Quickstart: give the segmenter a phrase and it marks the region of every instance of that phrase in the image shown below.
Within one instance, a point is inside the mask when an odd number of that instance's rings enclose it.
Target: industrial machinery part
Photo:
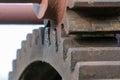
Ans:
[[[115,38],[107,37],[101,37],[96,38],[92,37],[93,38],[88,37],[84,38],[79,37],[79,35],[73,35],[65,36],[61,37],[61,41],[58,48],[56,45],[56,40],[57,42],[56,35],[56,30],[52,30],[51,33],[51,39],[49,39],[49,28],[46,28],[44,32],[44,33],[43,32],[43,28],[38,28],[40,29],[35,29],[32,34],[28,34],[27,36],[27,40],[23,41],[20,49],[17,50],[17,57],[13,62],[13,71],[9,73],[9,80],[56,80],[95,80],[93,79],[100,80],[119,80],[120,78],[120,52],[120,48],[115,45],[117,45],[116,40]],[[44,34],[45,35],[43,38],[42,35]],[[57,48],[57,52],[56,50]]]
[[[31,3],[24,4],[20,3],[21,4],[16,3],[16,4],[11,3],[7,4],[3,3],[0,3],[0,24],[43,24],[43,22],[37,18],[34,12],[33,4]]]
[[[120,47],[118,47],[117,42],[120,44],[120,9],[120,0],[40,0],[40,2],[38,3],[34,3],[34,7],[37,18],[42,20],[44,23],[45,27],[42,27],[38,29],[33,30],[33,34],[28,34],[26,40],[22,41],[21,49],[18,49],[17,53],[17,57],[13,62],[13,69],[14,70],[9,73],[9,80],[120,80]]]

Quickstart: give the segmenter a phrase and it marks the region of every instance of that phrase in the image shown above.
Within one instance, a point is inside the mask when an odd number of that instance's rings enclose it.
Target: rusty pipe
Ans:
[[[58,23],[60,23],[63,19],[65,12],[66,12],[67,0],[41,0],[41,4],[37,3],[34,4],[34,7],[36,15],[38,18],[39,19],[50,19],[56,21]]]
[[[13,5],[15,4],[10,5],[6,4],[2,5],[0,5],[0,23],[7,24],[5,23],[12,24],[25,24],[23,23],[28,24],[35,24],[42,23],[41,19],[42,20],[45,19],[49,19],[53,20],[57,22],[57,24],[61,22],[62,22],[62,20],[64,16],[65,13],[67,0],[33,0],[34,2],[38,2],[36,3],[34,3],[34,7],[33,8],[33,4],[29,5]],[[14,3],[18,1],[16,0],[11,0],[11,2],[15,2]],[[30,0],[31,3],[33,1],[32,0]],[[25,1],[28,2],[26,1],[30,2],[28,0]],[[24,2],[23,0],[21,1],[20,2],[22,2],[22,1]],[[5,0],[4,3],[6,2]],[[34,14],[36,13],[36,15]],[[1,1],[3,0],[0,0]],[[34,12],[35,10],[35,13]]]

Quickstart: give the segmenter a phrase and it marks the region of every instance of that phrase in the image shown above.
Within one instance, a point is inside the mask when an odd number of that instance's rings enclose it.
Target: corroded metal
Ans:
[[[89,35],[86,37],[80,37],[80,32],[88,32],[92,33],[93,32],[102,32],[116,31],[120,32],[120,8],[119,4],[117,7],[111,5],[113,3],[115,6],[114,1],[118,1],[120,0],[66,0],[41,0],[40,3],[34,3],[34,7],[37,18],[43,21],[45,21],[45,26],[46,27],[33,30],[32,34],[27,35],[27,40],[23,41],[22,44],[21,48],[17,53],[17,57],[13,62],[13,70],[9,75],[9,80],[42,80],[46,80],[46,78],[50,80],[81,80],[79,79],[88,80],[92,80],[90,79],[97,80],[95,79],[102,80],[112,80],[116,79],[120,80],[120,48],[115,46],[117,46],[116,40],[113,36],[114,35],[113,33],[111,39],[111,37],[89,37]],[[92,8],[88,5],[89,6],[80,7],[79,1],[85,1],[90,4],[94,4],[96,7]],[[99,3],[99,9],[94,3],[94,1],[103,1],[104,5],[104,1],[108,1],[107,3],[110,1],[111,4],[106,5],[108,6],[103,6]],[[70,9],[66,7],[68,6],[67,1],[70,2],[75,5],[74,6]],[[65,28],[66,33],[72,33],[65,35],[67,34],[64,34],[64,28]],[[79,33],[76,34],[71,34],[74,33],[75,32],[79,32]],[[61,32],[63,32],[63,36],[61,36]],[[119,38],[119,35],[116,35],[117,38]],[[87,1],[91,1],[92,2],[87,2]],[[107,7],[111,6],[113,7]],[[108,8],[104,9],[106,7]],[[120,43],[119,40],[118,43]]]
[[[59,45],[61,34],[61,27],[64,27],[67,34],[70,33],[83,32],[83,33],[87,32],[91,33],[92,32],[113,32],[111,33],[116,32],[116,33],[120,31],[120,0],[113,0],[115,1],[109,0],[75,0],[42,0],[41,3],[42,4],[35,3],[35,12],[38,18],[44,20],[44,19],[48,19],[48,21],[54,21],[54,24],[50,23],[50,24],[53,24],[48,27],[54,27],[56,28],[57,40],[58,45]],[[66,11],[66,7],[67,9]]]
[[[2,18],[0,18],[1,19],[0,23],[6,24],[7,23],[13,23],[11,24],[22,23],[20,24],[24,23],[28,23],[29,25],[29,23],[33,24],[36,23],[34,24],[38,23],[38,24],[40,23],[40,19],[50,19],[56,21],[57,24],[62,22],[62,21],[65,11],[67,3],[67,0],[0,0],[0,3],[5,3],[3,7],[3,5],[0,4],[0,10],[3,14],[2,13]],[[29,3],[33,3],[35,5],[35,9],[36,17],[33,10],[33,7],[31,6],[30,5],[28,9],[28,6],[23,5],[19,6],[17,4],[17,6],[13,4],[12,6],[8,6],[6,3]],[[27,16],[27,20],[26,18]]]
[[[50,19],[56,21],[57,24],[59,24],[62,20],[66,11],[67,1],[68,0],[42,0],[41,3],[41,4],[36,3],[35,6],[35,12],[38,18],[41,19],[41,18],[46,19]]]
[[[57,45],[60,43],[61,31],[62,24],[64,16],[66,12],[67,2],[67,0],[41,0],[41,4],[36,3],[38,4],[35,3],[35,7],[34,5],[35,8],[35,11],[36,15],[38,18],[39,19],[44,19],[42,20],[47,19],[49,20],[47,21],[54,21],[54,24],[50,23],[51,25],[48,27],[55,27],[56,29],[57,41]],[[46,23],[45,25],[47,25]]]
[[[81,40],[81,38],[78,38],[78,36],[72,36],[64,37],[60,38],[64,41],[62,41],[59,48],[57,49],[60,51],[56,52],[55,49],[55,34],[53,30],[52,39],[52,43],[48,48],[48,36],[47,38],[48,32],[44,34],[47,36],[43,37],[45,38],[45,42],[44,46],[41,42],[42,38],[41,35],[43,35],[45,35],[40,33],[42,32],[41,27],[40,29],[34,30],[34,32],[30,35],[28,36],[31,37],[31,38],[24,41],[21,43],[26,46],[22,46],[20,50],[17,54],[19,55],[16,59],[16,63],[15,65],[13,61],[13,68],[12,72],[10,72],[9,80],[46,80],[46,74],[48,79],[51,80],[81,80],[79,79],[88,80],[92,80],[90,79],[96,80],[94,79],[103,80],[113,80],[120,79],[120,48],[118,47],[113,47],[114,43],[111,43],[111,38],[107,39],[105,39],[101,41],[101,38],[93,39],[89,38],[85,40],[86,39]],[[105,45],[104,43],[101,43],[105,41]],[[56,77],[56,73],[58,74]],[[82,43],[83,45],[80,44]],[[92,43],[93,45],[90,44]],[[110,47],[105,47],[108,46]],[[87,41],[87,45],[86,43]]]
[[[69,21],[67,21],[69,25],[69,33],[78,32],[98,32],[105,31],[103,32],[112,31],[120,31],[120,23],[119,16],[109,17],[97,17],[89,16],[85,16],[81,13],[77,11],[69,10],[67,12],[67,17],[68,15],[67,20]]]
[[[120,16],[119,18],[120,12],[120,0],[113,0],[115,1],[109,0],[77,0],[68,0],[68,4],[67,6],[67,0],[48,0],[42,0],[41,3],[41,5],[37,4],[35,6],[36,13],[38,18],[49,19],[55,21],[56,21],[56,26],[58,30],[58,34],[59,34],[60,34],[60,30],[61,28],[57,26],[61,26],[63,18],[65,19],[63,20],[67,20],[65,24],[67,24],[67,26],[66,25],[64,26],[69,28],[66,29],[70,30],[67,32],[91,32],[108,31],[120,31]],[[66,7],[69,6],[69,7],[73,9],[70,10],[68,8],[66,12]],[[90,8],[89,7],[96,7],[95,8],[95,9]],[[87,9],[81,7],[83,7],[87,7],[89,8]],[[66,16],[63,15],[66,13]],[[108,8],[105,8],[106,7]]]

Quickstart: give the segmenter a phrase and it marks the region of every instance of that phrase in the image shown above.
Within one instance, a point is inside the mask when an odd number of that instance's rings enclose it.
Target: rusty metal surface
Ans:
[[[97,17],[89,16],[85,16],[82,14],[78,12],[72,10],[68,10],[67,12],[67,16],[69,27],[69,33],[74,32],[92,32],[103,31],[107,31],[105,32],[110,31],[120,31],[120,17],[119,16],[107,17]]]
[[[56,42],[58,46],[60,42],[61,32],[62,23],[66,12],[67,2],[67,0],[42,0],[41,2],[41,6],[40,4],[35,4],[35,12],[38,19],[44,19],[42,20],[47,19],[48,19],[48,20],[48,24],[50,20],[50,25],[46,27],[55,27],[56,29],[57,42]],[[46,26],[47,24],[47,23],[45,24]],[[55,23],[52,23],[53,22]]]
[[[39,24],[44,23],[42,21],[37,18],[34,12],[33,4],[0,4],[0,24]]]
[[[2,14],[2,16],[0,15],[2,18],[0,19],[1,23],[11,23],[15,24],[18,23],[30,23],[32,24],[41,22],[39,20],[39,19],[43,20],[44,19],[50,19],[56,21],[57,24],[62,22],[63,17],[66,11],[64,10],[66,10],[67,0],[0,0],[0,3],[4,3],[6,4],[4,6],[0,4],[0,10]],[[19,6],[11,5],[13,6],[9,6],[5,3],[32,3],[37,4],[37,6],[35,5],[34,7],[32,6],[28,6],[30,7],[23,5]],[[34,11],[33,8],[35,9]],[[35,13],[33,12],[35,11]],[[36,15],[34,14],[36,13]],[[27,20],[26,18],[27,16]]]
[[[40,4],[35,4],[35,7],[34,5],[36,16],[40,19],[50,19],[56,21],[57,24],[59,24],[62,20],[66,11],[65,12],[67,4],[67,0],[42,0],[41,2],[41,6]]]
[[[68,4],[68,5],[70,8],[81,7],[118,7],[119,6],[120,8],[120,0],[70,0]]]
[[[71,32],[95,32],[100,31],[98,32],[109,31],[120,31],[120,9],[118,9],[114,13],[114,7],[113,9],[109,11],[109,10],[104,11],[104,8],[100,14],[98,9],[96,12],[96,9],[91,11],[84,14],[78,9],[76,11],[73,9],[69,10],[69,8],[66,13],[67,0],[42,0],[40,5],[35,3],[34,9],[35,9],[36,16],[37,18],[42,20],[47,19],[48,23],[46,23],[47,25],[43,28],[41,28],[33,30],[33,33],[28,35],[26,40],[22,42],[22,44],[21,48],[17,52],[17,56],[16,60],[13,61],[13,70],[9,75],[9,80],[19,80],[24,79],[28,80],[33,79],[41,79],[45,80],[46,78],[46,73],[53,71],[52,76],[48,75],[48,76],[49,80],[53,80],[57,79],[58,80],[72,80],[89,79],[87,80],[93,79],[97,79],[101,80],[106,79],[116,79],[120,78],[120,64],[119,55],[120,48],[114,46],[117,46],[115,42],[116,39],[108,38],[102,38],[98,37],[98,41],[95,37],[95,39],[87,39],[89,38],[84,39],[79,36],[79,34],[75,35],[65,35],[61,36],[62,32],[61,29],[62,31],[67,24],[70,33]],[[30,65],[36,62],[37,61],[41,61],[50,64],[53,68],[49,70],[49,66],[45,67],[43,63],[38,66],[38,64],[35,64],[34,67]],[[21,15],[21,12],[19,18],[22,17],[24,20],[27,15]],[[54,77],[54,69],[58,72],[58,76],[56,76],[56,71]],[[63,24],[63,19],[66,20],[66,25]],[[27,9],[24,9],[27,11],[24,13],[28,13]],[[84,61],[89,61],[87,62],[82,62]],[[78,1],[80,0],[76,0],[74,1]],[[106,0],[104,1],[108,1],[110,0]],[[30,14],[29,19],[31,16]],[[14,17],[15,19],[15,16],[11,16]],[[50,76],[51,76],[51,79],[49,77]],[[64,14],[67,13],[66,15]],[[84,59],[79,59],[82,58]]]

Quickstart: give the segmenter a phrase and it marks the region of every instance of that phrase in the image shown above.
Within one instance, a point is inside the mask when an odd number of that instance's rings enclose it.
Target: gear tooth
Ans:
[[[32,43],[38,46],[41,46],[42,44],[42,43],[44,36],[43,38],[44,34],[44,30],[43,32],[44,28],[45,27],[41,27],[38,29],[34,29],[33,32],[33,36],[32,34],[33,38]]]
[[[18,49],[17,52],[17,57],[16,55],[17,59],[20,58],[21,50],[22,49]]]
[[[31,47],[32,41],[32,34],[27,34],[27,35],[26,39],[27,37],[28,46]]]
[[[21,46],[22,51],[25,52],[27,51],[27,41],[25,40],[23,40]]]
[[[13,59],[12,65],[13,69],[11,70],[15,71],[17,67],[16,58],[14,61]]]
[[[31,40],[32,36],[32,34],[30,33],[28,34],[27,34],[26,38],[27,40]]]
[[[83,38],[82,39],[78,37],[78,38],[70,36],[70,38],[68,37],[63,37],[63,54],[64,54],[63,56],[65,60],[65,61],[70,68],[70,70],[73,74],[72,80],[92,80],[90,79],[97,80],[112,80],[120,78],[118,74],[117,69],[119,72],[120,64],[120,52],[119,54],[120,48],[118,47],[114,47],[114,41],[113,43],[112,37],[109,43],[108,39],[110,38],[96,39],[98,40],[94,42],[95,38]],[[95,43],[101,41],[103,42],[106,41],[106,43],[105,44]],[[111,47],[107,47],[111,44],[112,41],[112,43]],[[116,68],[116,70],[112,72],[111,70],[115,70],[113,69]],[[88,63],[93,63],[90,65],[86,63]],[[87,64],[85,65],[80,65],[82,64]],[[103,71],[106,70],[105,72]],[[91,40],[89,39],[93,39]],[[93,40],[93,42],[91,41]],[[86,42],[87,40],[87,44]],[[79,66],[78,64],[79,62]],[[97,45],[94,45],[95,44]],[[104,64],[105,63],[107,64]]]
[[[35,29],[33,30],[32,39],[32,45],[38,45],[39,33],[39,29]]]
[[[21,46],[22,48],[26,47],[27,43],[27,41],[25,40],[23,40]]]
[[[23,50],[22,49],[18,49],[17,52],[16,61],[16,63],[19,67],[21,65],[22,57]]]
[[[43,45],[44,43],[45,32],[45,28],[44,27],[40,27],[39,30],[39,35],[40,39],[39,42],[40,40],[40,45]]]
[[[86,48],[82,47],[80,48],[69,48],[67,55],[67,59],[68,61],[68,58],[71,63],[71,69],[74,70],[74,68],[76,64],[76,63],[82,61],[80,62],[89,61],[119,61],[120,60],[120,56],[118,55],[120,55],[119,51],[120,49],[117,47],[111,47],[113,48],[109,47],[103,47],[105,48],[100,47],[96,48],[98,47],[84,47]]]
[[[38,29],[34,29],[32,33],[33,33],[33,35],[39,34],[38,33],[39,30]]]
[[[77,62],[76,66],[75,67],[75,73],[77,72],[78,75],[77,76],[75,75],[74,74],[74,78],[76,76],[77,79],[78,80],[82,80],[80,79],[85,80],[92,80],[90,79],[95,80],[114,80],[115,78],[115,80],[120,78],[120,74],[119,76],[120,72],[119,73],[120,68],[120,61],[90,61],[86,62]]]
[[[42,46],[43,45],[44,35],[44,27],[40,27],[39,30],[39,36],[38,41],[38,45]]]
[[[8,80],[14,80],[12,79],[13,75],[13,72],[11,72],[13,71],[9,72],[9,76]]]
[[[71,37],[72,38],[67,37],[65,39],[64,37],[63,44],[63,56],[64,54],[63,58],[66,59],[67,57],[67,52],[69,48],[76,48],[81,46],[81,45],[77,43],[75,39]]]

